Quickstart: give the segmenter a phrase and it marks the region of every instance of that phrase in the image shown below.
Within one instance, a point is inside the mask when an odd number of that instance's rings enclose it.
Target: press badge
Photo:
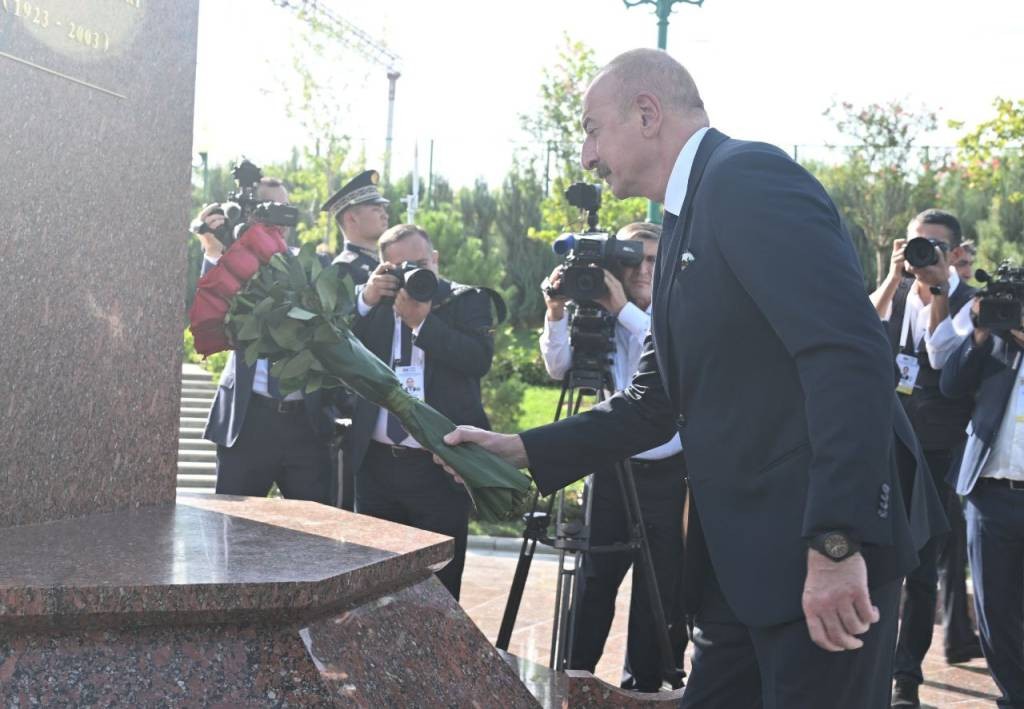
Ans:
[[[404,390],[410,395],[421,401],[425,401],[424,386],[424,369],[420,366],[396,366],[395,371],[396,375]]]
[[[897,354],[896,361],[900,378],[896,388],[899,393],[909,395],[913,393],[915,384],[919,374],[920,369],[920,365],[916,357],[905,354]]]

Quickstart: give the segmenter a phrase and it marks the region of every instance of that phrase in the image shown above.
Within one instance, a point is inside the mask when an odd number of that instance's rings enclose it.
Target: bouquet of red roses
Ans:
[[[441,439],[456,426],[442,414],[404,391],[392,369],[361,344],[348,327],[355,308],[352,282],[336,265],[323,267],[312,244],[304,246],[296,256],[289,252],[280,228],[257,223],[250,225],[199,282],[196,297],[189,314],[197,352],[206,355],[232,348],[250,364],[262,357],[272,361],[271,374],[279,379],[282,392],[301,390],[310,393],[322,387],[344,386],[398,416],[406,430],[426,449],[434,453],[462,477],[482,518],[503,519],[514,513],[530,485],[525,474],[476,445],[449,446]]]

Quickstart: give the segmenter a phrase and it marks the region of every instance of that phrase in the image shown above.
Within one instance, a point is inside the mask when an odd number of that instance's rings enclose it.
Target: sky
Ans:
[[[700,7],[678,1],[670,20],[667,50],[695,76],[713,125],[734,137],[767,141],[791,150],[799,144],[801,157],[826,156],[825,145],[843,141],[822,112],[838,100],[861,104],[901,100],[908,109],[938,112],[941,124],[952,118],[972,125],[993,115],[992,102],[997,96],[1024,98],[1024,3],[1012,0],[707,0]],[[404,174],[413,168],[414,146],[419,146],[419,173],[425,177],[432,140],[434,170],[458,188],[482,177],[496,187],[506,172],[517,147],[529,146],[529,137],[521,132],[519,116],[539,110],[542,71],[555,63],[565,34],[594,48],[599,65],[630,48],[656,45],[657,27],[652,4],[626,9],[622,0],[318,0],[400,56],[395,106],[392,174]],[[292,63],[298,58],[323,83],[318,102],[335,108],[317,113],[353,139],[352,166],[365,154],[366,167],[381,169],[386,134],[388,81],[385,70],[343,45],[313,52],[295,12],[276,6],[273,0],[200,0],[194,152],[207,151],[212,164],[227,162],[243,153],[258,163],[287,158],[293,146],[312,140],[288,106],[302,91]],[[944,127],[927,141],[936,146],[952,145],[959,133]]]

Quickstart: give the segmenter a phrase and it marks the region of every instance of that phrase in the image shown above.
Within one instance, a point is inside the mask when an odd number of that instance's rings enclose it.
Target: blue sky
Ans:
[[[833,144],[838,139],[822,112],[836,99],[861,103],[899,99],[912,109],[924,107],[946,118],[976,122],[989,116],[995,96],[1024,97],[1024,3],[1011,0],[705,0],[703,7],[677,3],[669,31],[669,51],[695,75],[714,125],[736,137],[764,140],[784,146]],[[428,142],[434,140],[435,169],[460,187],[481,176],[496,184],[506,172],[515,148],[529,141],[519,130],[518,114],[537,110],[542,69],[554,62],[564,31],[595,48],[600,63],[629,48],[656,44],[656,21],[649,5],[626,10],[621,0],[319,0],[384,43],[403,59],[397,89],[393,170],[396,174],[411,170],[414,144],[420,144],[420,172],[425,175]],[[339,130],[353,136],[356,151],[365,150],[368,167],[378,167],[384,148],[388,83],[383,70],[344,46],[317,55],[302,42],[302,26],[290,11],[276,7],[271,0],[201,0],[194,149],[208,151],[213,162],[224,162],[243,152],[258,162],[284,158],[292,145],[311,139],[284,108],[300,87],[290,66],[297,55],[325,81],[324,99]],[[945,129],[928,141],[937,145],[951,145],[956,135]]]

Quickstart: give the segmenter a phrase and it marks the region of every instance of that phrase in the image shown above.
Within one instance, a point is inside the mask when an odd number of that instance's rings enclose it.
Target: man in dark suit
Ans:
[[[945,481],[955,454],[965,440],[964,431],[974,404],[971,395],[951,400],[939,391],[939,376],[946,361],[972,329],[969,304],[975,290],[961,280],[953,264],[965,257],[960,222],[952,213],[930,208],[915,216],[908,225],[906,239],[895,240],[889,275],[870,297],[886,328],[893,356],[901,374],[896,391],[925,453],[931,473],[955,532],[948,536],[934,539],[921,554],[921,564],[908,575],[894,669],[893,707],[919,707],[918,689],[923,680],[922,663],[930,645],[935,619],[940,563],[943,571],[942,595],[946,658],[951,663],[964,662],[982,655],[967,612],[965,532],[959,498]],[[906,263],[905,250],[909,239],[924,238],[932,241],[935,263],[917,268]]]
[[[203,437],[217,444],[217,474],[216,493],[223,494],[265,496],[275,482],[285,498],[328,502],[332,466],[329,451],[329,443],[333,430],[333,421],[320,391],[304,396],[300,391],[283,396],[275,377],[270,376],[270,362],[262,359],[250,366],[232,350],[222,374]],[[257,189],[257,199],[288,203],[288,193],[277,179],[263,177]],[[204,258],[203,273],[213,267],[223,252],[223,246],[211,234],[203,234]],[[199,215],[213,231],[222,225],[224,216],[215,212],[217,205],[211,205]]]
[[[683,707],[881,707],[887,705],[901,577],[917,564],[917,552],[943,523],[941,507],[912,431],[894,396],[892,361],[884,331],[867,298],[854,248],[827,193],[809,174],[776,147],[733,140],[712,129],[691,75],[665,52],[635,49],[613,60],[592,83],[584,99],[582,163],[607,181],[616,197],[643,196],[666,204],[666,218],[656,266],[652,339],[629,389],[587,413],[514,436],[460,429],[445,438],[451,444],[472,440],[529,469],[542,492],[548,493],[604,461],[631,456],[678,431],[684,441],[690,491],[684,589],[687,607],[694,615],[694,660]]]
[[[355,286],[363,286],[378,265],[377,242],[388,226],[389,218],[386,207],[390,202],[379,192],[379,174],[373,170],[366,170],[349,181],[326,201],[321,210],[330,213],[341,230],[343,241],[342,250],[332,262],[339,265],[342,273],[349,276]],[[338,474],[332,477],[331,501],[346,510],[354,510],[354,472],[351,465],[346,465],[342,454]],[[335,390],[336,415],[342,420],[338,427],[338,437],[334,442],[335,459],[337,450],[344,448],[343,440],[348,434],[350,425],[343,422],[355,414],[356,396],[346,389]]]
[[[1001,707],[1024,708],[1024,580],[1024,434],[1024,380],[1020,367],[1024,345],[1024,333],[1019,329],[994,334],[978,326],[946,364],[940,380],[942,392],[951,397],[973,396],[975,402],[963,455],[952,481],[957,493],[966,497],[967,541],[976,615],[984,654],[993,678],[1003,695],[996,704]]]
[[[414,225],[397,225],[379,238],[381,262],[358,297],[359,317],[352,330],[371,351],[394,368],[405,389],[457,423],[485,428],[489,426],[481,401],[480,380],[490,368],[493,355],[491,297],[484,289],[462,286],[439,278],[432,301],[417,302],[393,275],[393,269],[408,262],[437,274],[439,258],[426,232]],[[466,549],[470,500],[465,489],[452,480],[402,427],[396,416],[362,399],[358,398],[352,428],[345,441],[344,460],[355,471],[357,512],[455,537],[455,558],[436,574],[453,596],[458,600]]]

